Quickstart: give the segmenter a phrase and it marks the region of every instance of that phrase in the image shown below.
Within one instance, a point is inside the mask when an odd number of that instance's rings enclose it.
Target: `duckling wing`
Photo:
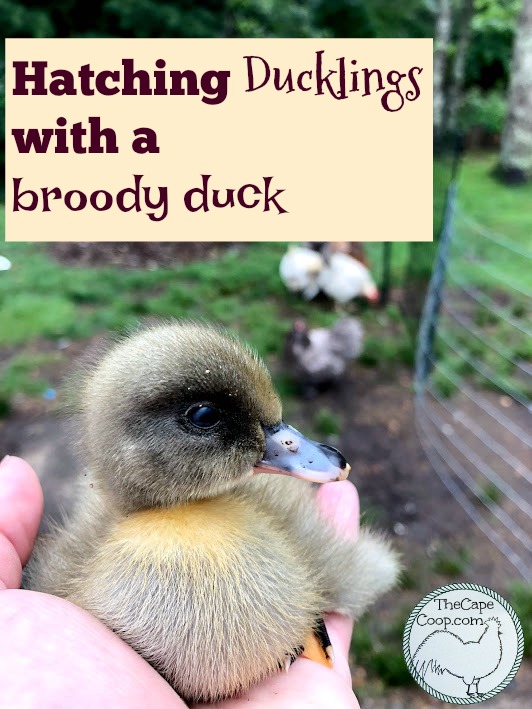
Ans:
[[[311,569],[312,584],[323,594],[324,602],[320,609],[320,614],[331,611],[339,612],[358,617],[381,595],[392,588],[397,580],[400,567],[398,557],[384,538],[379,534],[367,529],[361,529],[357,539],[352,540],[339,537],[320,511],[315,498],[315,489],[308,482],[284,476],[258,475],[243,487],[242,494],[252,495],[255,502],[263,505],[276,520],[286,538],[297,544],[299,557],[304,559]]]

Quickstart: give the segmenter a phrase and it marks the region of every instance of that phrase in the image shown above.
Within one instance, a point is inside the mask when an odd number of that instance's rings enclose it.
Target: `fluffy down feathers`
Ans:
[[[251,467],[263,454],[262,422],[280,418],[280,409],[267,372],[259,359],[218,330],[185,323],[177,323],[138,334],[115,347],[89,375],[84,386],[86,470],[79,485],[77,503],[69,520],[38,542],[26,573],[26,586],[69,599],[94,614],[138,651],[188,700],[214,700],[234,695],[278,670],[287,655],[300,645],[325,611],[336,610],[358,615],[379,595],[394,585],[398,569],[397,558],[383,539],[364,531],[356,543],[340,540],[321,517],[309,482],[277,475],[251,475]],[[181,414],[194,401],[214,401],[224,411],[224,423],[206,432],[193,431]]]

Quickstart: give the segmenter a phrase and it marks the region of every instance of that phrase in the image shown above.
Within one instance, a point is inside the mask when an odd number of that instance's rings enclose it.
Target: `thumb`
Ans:
[[[346,480],[321,485],[317,492],[317,500],[321,511],[334,528],[339,536],[354,540],[358,537],[360,512],[358,492],[351,482]],[[327,628],[336,657],[340,655],[347,660],[353,629],[353,620],[349,617],[335,613],[327,614],[325,619]]]
[[[18,457],[6,456],[0,464],[0,589],[20,587],[22,567],[28,559],[34,544],[43,509],[43,497],[39,480],[31,467]]]

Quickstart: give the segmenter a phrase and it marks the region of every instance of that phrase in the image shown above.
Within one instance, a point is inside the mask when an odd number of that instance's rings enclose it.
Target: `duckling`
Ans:
[[[339,381],[346,372],[348,360],[356,359],[363,350],[364,331],[362,325],[358,319],[353,317],[341,317],[331,327],[309,329],[304,320],[300,319],[296,320],[292,329],[287,337],[286,346],[286,352],[287,360],[295,372],[302,385],[304,395],[308,398],[315,396],[319,391]]]
[[[318,511],[313,484],[345,478],[350,468],[338,450],[309,440],[282,420],[281,405],[264,364],[253,351],[214,326],[179,321],[150,327],[119,342],[85,375],[79,388],[83,444],[87,466],[79,487],[77,504],[69,520],[38,542],[27,570],[27,587],[61,596],[89,611],[129,643],[187,700],[214,701],[237,694],[275,672],[306,646],[311,635],[323,636],[322,613],[333,610],[358,616],[377,596],[392,587],[399,571],[396,556],[379,536],[363,531],[356,543],[339,539]]]

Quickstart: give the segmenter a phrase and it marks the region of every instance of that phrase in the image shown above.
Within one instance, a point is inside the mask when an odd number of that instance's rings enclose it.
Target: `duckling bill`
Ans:
[[[305,654],[331,663],[332,653],[322,617],[329,610],[356,616],[396,582],[399,567],[395,554],[379,535],[362,530],[356,542],[339,538],[319,511],[312,483],[345,479],[350,468],[338,450],[311,441],[282,421],[282,407],[264,364],[253,351],[216,327],[180,321],[145,329],[115,345],[85,376],[77,389],[85,470],[79,481],[77,502],[70,518],[49,535],[39,539],[25,574],[25,586],[63,597],[91,612],[141,654],[186,701],[215,701],[241,693],[275,672],[305,647]],[[316,638],[318,651],[310,648]]]
[[[265,428],[265,455],[253,469],[258,473],[264,472],[291,475],[297,478],[317,483],[333,482],[346,479],[350,470],[350,466],[338,450],[330,446],[312,441],[303,436],[298,430],[283,422],[275,426]]]

